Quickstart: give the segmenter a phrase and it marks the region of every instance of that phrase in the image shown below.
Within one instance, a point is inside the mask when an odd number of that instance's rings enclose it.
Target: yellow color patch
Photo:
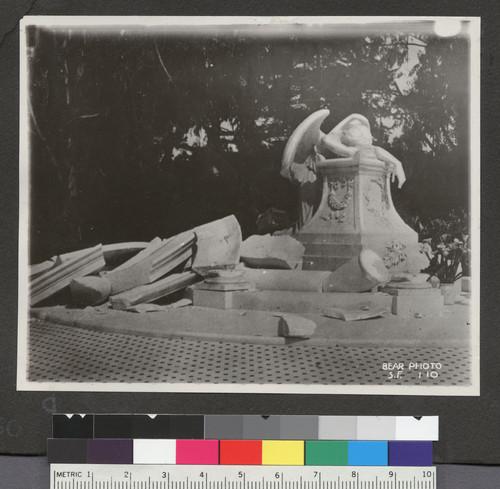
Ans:
[[[262,440],[262,465],[304,465],[304,441]]]

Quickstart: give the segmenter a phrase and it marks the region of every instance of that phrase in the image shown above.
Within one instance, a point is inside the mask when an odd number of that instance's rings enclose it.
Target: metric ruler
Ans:
[[[436,489],[436,467],[346,466],[250,466],[134,464],[127,465],[111,464],[51,464],[51,489]]]

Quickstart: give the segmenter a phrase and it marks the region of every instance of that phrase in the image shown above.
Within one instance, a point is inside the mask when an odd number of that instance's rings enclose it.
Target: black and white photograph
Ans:
[[[64,391],[188,392],[479,396],[479,362],[479,197],[480,193],[479,108],[479,17],[25,17],[21,23],[20,86],[18,390]]]

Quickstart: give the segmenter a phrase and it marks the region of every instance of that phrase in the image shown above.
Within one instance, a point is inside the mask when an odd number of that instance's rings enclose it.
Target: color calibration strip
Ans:
[[[191,415],[103,414],[69,415],[56,413],[53,417],[53,438],[166,439],[247,440],[310,440],[365,441],[438,441],[438,416],[413,417],[409,416],[264,416],[230,415]]]
[[[260,440],[142,439],[72,439],[54,438],[48,440],[47,454],[49,464],[160,464],[183,465],[285,465],[298,466],[302,465],[329,466],[432,466],[432,441],[390,441]]]

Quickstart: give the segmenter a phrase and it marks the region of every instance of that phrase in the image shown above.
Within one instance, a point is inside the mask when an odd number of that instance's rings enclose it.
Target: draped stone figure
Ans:
[[[342,120],[327,135],[321,131],[321,125],[330,112],[325,108],[310,115],[295,129],[288,141],[283,155],[281,174],[299,186],[299,220],[296,236],[305,246],[304,269],[335,270],[356,256],[364,249],[370,249],[380,256],[390,272],[403,272],[418,273],[423,263],[419,252],[418,235],[400,217],[393,205],[390,184],[396,181],[400,189],[406,180],[402,163],[385,149],[374,145],[369,122],[363,115],[353,114]]]

